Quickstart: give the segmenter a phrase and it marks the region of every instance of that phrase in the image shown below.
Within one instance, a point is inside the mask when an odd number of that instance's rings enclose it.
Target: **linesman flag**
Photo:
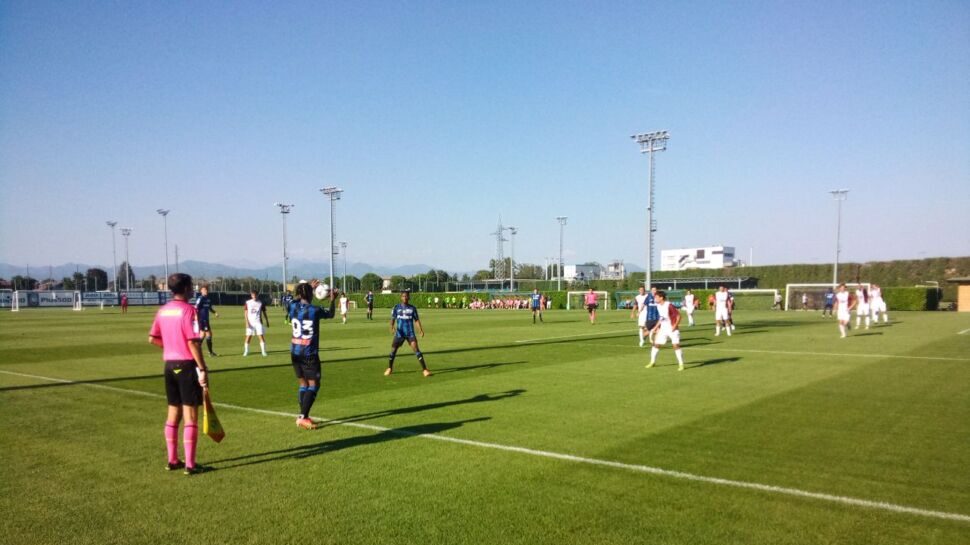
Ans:
[[[203,392],[204,396],[203,413],[203,432],[217,443],[221,442],[225,436],[225,432],[219,420],[214,407],[212,403],[208,388],[204,388]]]

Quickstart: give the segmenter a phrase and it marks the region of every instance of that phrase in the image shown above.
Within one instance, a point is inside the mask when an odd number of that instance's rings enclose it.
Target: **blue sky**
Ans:
[[[280,260],[280,220],[274,201],[297,203],[289,222],[290,254],[295,259],[323,259],[327,252],[328,206],[317,188],[334,184],[346,189],[337,211],[338,239],[349,241],[349,260],[389,266],[420,262],[454,271],[483,269],[496,249],[491,233],[499,218],[518,227],[516,260],[539,263],[558,252],[558,215],[567,215],[566,262],[619,258],[640,264],[645,262],[647,162],[628,135],[662,129],[671,131],[670,147],[657,159],[657,248],[733,244],[744,258],[753,247],[755,264],[832,261],[836,210],[827,189],[851,188],[843,213],[843,261],[970,254],[970,4],[963,2],[608,2],[205,2],[2,2],[0,11],[0,261],[18,264],[111,263],[110,218],[132,228],[131,259],[136,266],[163,262],[162,221],[153,210],[170,207],[169,241],[179,245],[181,258],[267,265]]]

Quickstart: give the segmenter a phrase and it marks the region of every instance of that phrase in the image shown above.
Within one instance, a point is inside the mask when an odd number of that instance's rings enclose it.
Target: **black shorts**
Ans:
[[[182,360],[180,361],[165,361],[164,377],[168,405],[179,405],[198,406],[202,404],[202,389],[199,384],[196,363],[192,360]]]
[[[586,306],[588,312],[592,312],[598,308],[598,305],[596,304],[591,304]]]
[[[406,342],[404,341],[411,342],[416,342],[417,338],[413,335],[407,336],[407,337],[399,335],[395,335],[392,341],[392,348],[396,349]]]
[[[648,331],[654,329],[654,328],[657,324],[659,320],[655,319],[651,320],[649,318],[646,322],[646,327]]]
[[[367,309],[370,311],[372,311],[374,307],[372,301],[371,303],[367,303]]]
[[[208,320],[201,320],[201,318],[198,322],[199,327],[199,331],[207,331],[205,332],[211,331],[210,326],[210,324]]]
[[[291,353],[291,361],[295,374],[298,379],[310,380],[319,382],[321,377],[321,363],[318,355],[304,356]]]

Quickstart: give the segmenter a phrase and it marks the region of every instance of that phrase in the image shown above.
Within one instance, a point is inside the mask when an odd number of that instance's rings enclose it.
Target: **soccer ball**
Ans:
[[[317,299],[326,299],[330,293],[330,289],[329,285],[324,283],[317,286],[314,293]]]

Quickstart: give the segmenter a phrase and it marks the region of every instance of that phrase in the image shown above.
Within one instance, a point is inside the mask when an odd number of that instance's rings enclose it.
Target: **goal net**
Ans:
[[[825,309],[826,299],[826,293],[830,291],[835,292],[837,285],[829,283],[794,283],[792,284],[786,284],[785,297],[785,310],[805,310],[816,311]],[[860,283],[858,284],[847,285],[848,291],[853,292],[860,284],[868,290],[870,289],[870,283]]]
[[[770,310],[775,307],[776,296],[780,295],[780,291],[776,289],[735,289],[730,291],[734,298],[734,308],[744,310]]]
[[[586,309],[585,297],[588,291],[569,291],[567,294],[567,302],[566,309]],[[598,309],[605,310],[609,310],[609,295],[607,291],[594,291],[596,298]]]

